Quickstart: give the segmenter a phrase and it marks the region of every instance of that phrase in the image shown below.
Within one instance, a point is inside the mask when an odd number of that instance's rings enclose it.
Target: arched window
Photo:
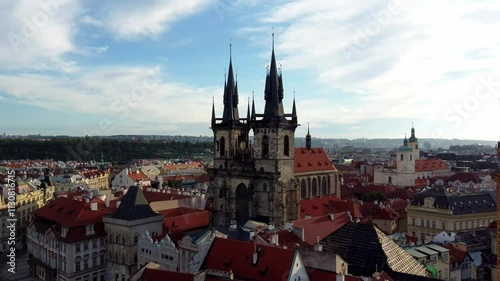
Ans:
[[[75,260],[75,267],[76,271],[80,271],[81,269],[81,257],[76,257]]]
[[[221,137],[219,147],[220,151],[220,155],[221,157],[225,156],[225,138],[223,137]]]
[[[412,161],[412,154],[410,154],[410,161]]]
[[[404,159],[404,157],[402,153],[400,156],[400,160],[403,161]]]
[[[322,182],[322,195],[328,195],[327,185],[327,181],[326,177],[323,177]]]
[[[289,138],[287,134],[284,138],[284,154],[285,156],[289,156],[290,155],[289,150]]]
[[[315,178],[313,178],[312,183],[312,197],[316,197],[318,195],[317,192],[318,194],[317,179]]]
[[[388,183],[391,184],[392,182],[392,178],[390,175],[388,178]]]
[[[264,135],[262,139],[262,156],[264,157],[268,157],[269,155],[269,137],[266,135]]]
[[[306,181],[307,180],[303,179],[301,181],[301,199],[306,199],[307,197],[307,190]]]

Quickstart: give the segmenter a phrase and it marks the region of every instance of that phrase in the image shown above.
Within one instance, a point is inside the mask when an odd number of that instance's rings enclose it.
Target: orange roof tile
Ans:
[[[309,150],[304,147],[302,148],[295,148],[294,171],[296,173],[300,173],[320,171],[336,171],[335,165],[334,166],[326,153],[323,148],[312,148]]]
[[[308,219],[298,220],[293,222],[293,227],[303,228],[304,233],[303,240],[309,244],[313,245],[317,243],[317,239],[322,240],[329,235],[345,225],[351,222],[350,218],[346,212],[342,213],[338,213],[333,215],[333,220],[327,215]]]
[[[128,173],[128,177],[134,181],[149,181],[150,179],[140,170],[137,171]]]
[[[270,281],[287,280],[290,270],[294,260],[295,254],[294,250],[286,249],[270,246],[260,245],[256,245],[252,243],[220,238],[216,236],[202,266],[203,269],[211,269],[225,271],[232,271],[236,280],[253,280]],[[259,254],[256,264],[253,264],[253,258],[254,248]]]
[[[440,159],[420,159],[415,161],[415,171],[418,172],[431,171],[444,170],[448,170],[448,166]]]

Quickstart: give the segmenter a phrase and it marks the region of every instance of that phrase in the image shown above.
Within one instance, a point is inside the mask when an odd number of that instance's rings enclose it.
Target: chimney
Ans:
[[[350,222],[353,222],[353,219],[351,214],[350,211],[347,211],[347,214],[350,220]]]
[[[94,202],[90,203],[91,210],[93,211],[97,211],[98,207],[98,203],[97,202]]]
[[[320,238],[321,237],[317,236],[317,242],[313,247],[314,251],[321,252],[322,250],[322,245],[320,245]]]
[[[271,244],[277,246],[278,246],[279,242],[279,237],[277,233],[273,233],[271,236]]]
[[[129,169],[127,168],[125,168],[125,175],[128,175],[129,173]]]

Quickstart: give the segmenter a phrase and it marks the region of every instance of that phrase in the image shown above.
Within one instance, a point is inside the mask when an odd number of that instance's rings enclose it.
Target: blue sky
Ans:
[[[0,2],[0,117],[3,121],[0,129],[9,135],[26,134],[104,135],[125,134],[164,134],[211,135],[209,128],[212,97],[215,97],[216,109],[221,115],[224,77],[229,61],[229,43],[231,39],[233,66],[237,70],[240,99],[240,116],[246,116],[247,101],[254,91],[257,111],[263,111],[263,92],[266,67],[270,59],[273,27],[275,34],[275,49],[278,61],[283,67],[286,111],[290,111],[295,90],[300,126],[296,136],[305,135],[308,121],[314,137],[357,138],[403,138],[414,122],[418,137],[498,140],[500,132],[494,122],[500,119],[500,76],[498,71],[500,48],[500,3],[493,1],[342,1],[304,0],[291,1],[235,0],[104,1],[48,0],[42,1],[10,0]]]

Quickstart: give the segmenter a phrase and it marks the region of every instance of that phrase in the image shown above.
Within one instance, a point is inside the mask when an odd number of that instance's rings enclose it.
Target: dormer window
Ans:
[[[61,230],[61,235],[64,239],[67,235],[68,231],[68,227],[62,227]]]
[[[94,230],[94,226],[93,224],[91,225],[86,225],[86,235],[91,235],[95,234]]]

